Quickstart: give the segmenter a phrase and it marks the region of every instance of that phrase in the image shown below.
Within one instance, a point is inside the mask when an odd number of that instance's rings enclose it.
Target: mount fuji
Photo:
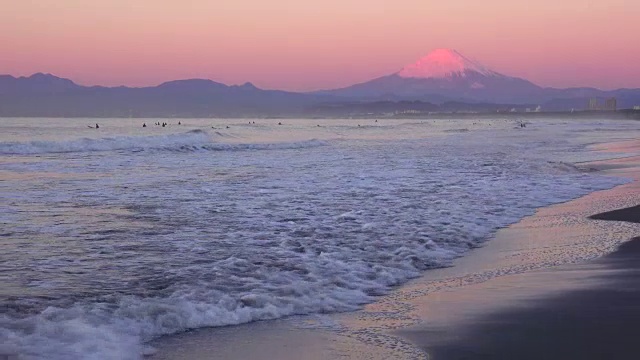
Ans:
[[[396,74],[404,78],[443,78],[464,77],[476,75],[480,75],[490,77],[503,76],[491,70],[479,63],[464,56],[455,50],[449,49],[437,49],[420,59],[415,63],[406,66]]]
[[[335,90],[323,91],[322,93],[352,98],[369,99],[390,99],[444,101],[454,100],[490,102],[497,103],[519,103],[534,102],[544,100],[546,90],[524,79],[500,74],[452,49],[437,49],[412,64],[406,66],[396,73],[374,79],[370,81]]]

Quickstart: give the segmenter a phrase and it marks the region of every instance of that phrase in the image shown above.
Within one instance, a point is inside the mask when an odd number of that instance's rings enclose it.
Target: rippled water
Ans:
[[[566,121],[540,120],[521,130],[512,120],[391,121],[387,120],[184,120],[185,124],[160,128],[147,119],[148,128],[141,128],[138,120],[103,120],[99,130],[86,128],[87,119],[0,119],[0,315],[0,354],[18,354],[28,359],[136,359],[146,352],[145,342],[155,337],[200,327],[229,325],[289,315],[353,310],[426,270],[449,265],[451,260],[487,240],[496,229],[514,222],[542,207],[620,184],[626,181],[581,171],[570,163],[595,157],[583,147],[596,141],[622,139],[637,135],[636,123],[620,121]]]

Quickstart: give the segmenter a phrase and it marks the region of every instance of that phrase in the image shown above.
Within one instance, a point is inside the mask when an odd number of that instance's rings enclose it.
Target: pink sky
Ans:
[[[29,75],[35,72],[48,72],[87,85],[155,85],[168,80],[199,77],[236,85],[249,81],[260,87],[293,90],[310,90],[345,86],[395,72],[436,48],[453,48],[501,73],[526,78],[540,85],[558,87],[593,86],[605,89],[640,86],[640,1],[622,0],[540,0],[536,1],[514,0],[313,0],[36,0],[30,1],[0,0],[0,74]]]

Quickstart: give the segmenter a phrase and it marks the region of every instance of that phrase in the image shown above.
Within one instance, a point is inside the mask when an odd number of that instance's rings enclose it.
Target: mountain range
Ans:
[[[123,87],[81,86],[71,81],[48,74],[39,73],[28,77],[0,76],[0,116],[49,117],[182,117],[268,116],[286,113],[299,113],[307,106],[319,101],[318,97],[305,94],[273,90],[262,90],[249,83],[237,86],[229,86],[209,80],[197,79],[170,81],[154,87]]]
[[[579,88],[559,89],[541,87],[527,80],[498,73],[454,50],[438,49],[395,73],[344,88],[305,93],[259,89],[250,83],[230,86],[209,80],[195,79],[171,81],[152,87],[125,87],[81,86],[68,79],[40,73],[27,77],[0,76],[0,116],[64,117],[172,117],[300,116],[343,116],[370,112],[383,107],[386,111],[412,111],[451,111],[473,109],[493,110],[503,108],[541,105],[544,111],[584,110],[590,98],[606,99],[616,97],[619,109],[640,105],[640,89],[624,89],[605,91],[593,88]]]
[[[386,99],[446,101],[483,102],[509,104],[537,104],[541,105],[551,103],[556,110],[584,109],[590,98],[607,98],[616,97],[621,107],[630,107],[640,102],[640,89],[622,89],[611,91],[605,91],[593,88],[572,88],[566,89],[544,88],[524,79],[505,75],[494,71],[454,50],[448,49],[437,49],[412,64],[406,66],[396,73],[374,79],[370,81],[340,89],[325,91],[321,93],[351,98],[377,100]]]

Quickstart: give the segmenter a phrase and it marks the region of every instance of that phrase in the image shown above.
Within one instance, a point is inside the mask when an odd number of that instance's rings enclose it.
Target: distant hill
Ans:
[[[19,95],[50,94],[58,94],[70,91],[77,90],[81,87],[70,80],[57,77],[50,74],[36,73],[29,77],[15,77],[8,75],[0,75],[0,96]]]
[[[48,116],[59,117],[185,117],[272,116],[286,114],[302,114],[307,106],[329,98],[321,96],[273,90],[262,90],[249,83],[239,86],[229,86],[209,80],[198,79],[171,81],[155,87],[132,88],[128,87],[87,87],[78,85],[69,80],[46,74],[35,74],[29,77],[0,76],[0,116],[44,117]]]
[[[425,113],[432,112],[470,112],[523,111],[541,106],[543,111],[585,110],[590,98],[597,98],[601,102],[608,98],[616,97],[619,109],[630,108],[640,105],[640,89],[622,89],[608,92],[592,88],[553,89],[540,87],[524,79],[500,74],[468,58],[454,50],[439,49],[393,74],[340,89],[303,93],[260,89],[249,83],[231,86],[205,79],[194,79],[170,81],[153,87],[123,87],[81,86],[68,79],[40,73],[27,77],[0,76],[0,116],[7,117],[284,117],[359,116],[369,114]]]

